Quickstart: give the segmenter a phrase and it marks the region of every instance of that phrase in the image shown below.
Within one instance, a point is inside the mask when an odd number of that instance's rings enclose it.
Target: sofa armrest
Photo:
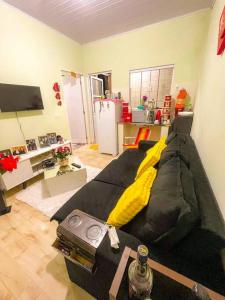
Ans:
[[[102,300],[108,299],[109,295],[109,290],[111,285],[118,266],[125,247],[125,245],[136,251],[141,242],[133,236],[121,230],[116,230],[120,241],[120,249],[118,253],[114,253],[111,248],[109,239],[108,234],[104,237],[104,239],[100,245],[97,250],[96,257],[96,272],[93,274],[91,274],[79,266],[66,259],[66,264],[69,276],[71,281],[75,283],[84,289],[96,298]]]
[[[120,243],[119,246],[119,251],[117,252],[113,251],[111,247],[109,238],[108,234],[107,234],[97,250],[96,260],[97,266],[103,262],[101,261],[107,261],[108,264],[117,268],[123,252],[126,246],[127,246],[136,251],[138,246],[142,243],[135,237],[121,230],[117,229],[117,232]]]
[[[143,140],[141,141],[140,141],[138,146],[139,150],[141,150],[146,151],[152,147],[158,142],[155,141]]]

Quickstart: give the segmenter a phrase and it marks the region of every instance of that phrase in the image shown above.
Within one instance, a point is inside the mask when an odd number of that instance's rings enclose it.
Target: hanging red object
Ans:
[[[56,92],[59,92],[60,90],[60,89],[59,85],[56,81],[53,86],[53,90]]]
[[[58,100],[62,99],[61,98],[61,96],[59,92],[58,91],[55,95],[55,98]]]
[[[225,48],[225,7],[224,7],[220,20],[219,29],[218,44],[217,55],[221,55],[224,52]]]

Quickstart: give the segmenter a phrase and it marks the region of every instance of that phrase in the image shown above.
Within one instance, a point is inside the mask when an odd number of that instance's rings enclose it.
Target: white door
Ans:
[[[94,76],[90,76],[91,97],[92,105],[93,124],[94,134],[94,142],[97,143],[98,143],[97,129],[96,126],[96,112],[95,101],[100,99],[104,93],[103,86],[103,80],[99,78]]]
[[[86,127],[85,120],[85,115],[83,103],[82,91],[81,78],[75,78],[70,75],[64,75],[63,78],[63,87],[64,99],[66,103],[68,115],[69,124],[70,128],[72,143],[84,144],[87,143]]]

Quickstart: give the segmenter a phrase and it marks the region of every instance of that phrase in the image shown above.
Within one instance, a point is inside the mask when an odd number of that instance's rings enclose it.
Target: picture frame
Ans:
[[[37,145],[35,139],[27,139],[26,141],[27,149],[28,151],[32,151],[37,150]]]
[[[9,149],[3,149],[5,150],[0,150],[0,154],[3,154],[5,158],[6,157],[13,155],[12,154],[11,150]]]
[[[56,133],[47,133],[47,135],[49,142],[50,145],[55,144],[57,144],[57,137]]]
[[[26,145],[17,145],[19,146],[15,146],[11,147],[11,151],[13,156],[26,154],[27,153],[27,149]]]
[[[40,147],[42,148],[50,146],[49,139],[48,141],[48,136],[46,135],[42,136],[39,136],[38,139]]]

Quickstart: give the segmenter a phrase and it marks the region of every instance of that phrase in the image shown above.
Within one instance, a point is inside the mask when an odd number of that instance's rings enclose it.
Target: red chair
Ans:
[[[138,145],[141,140],[148,140],[150,133],[150,129],[147,127],[141,127],[140,129],[139,127],[138,133],[136,137],[125,137],[125,139],[135,139],[135,142],[132,144],[126,144],[128,143],[123,144],[124,147],[128,149],[134,149],[138,148]]]

